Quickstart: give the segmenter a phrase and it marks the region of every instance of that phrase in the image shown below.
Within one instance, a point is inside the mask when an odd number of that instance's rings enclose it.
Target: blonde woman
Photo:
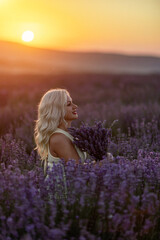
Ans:
[[[81,151],[78,147],[73,144],[73,138],[68,131],[68,129],[71,125],[72,121],[77,119],[78,117],[77,109],[77,105],[73,103],[72,99],[68,91],[64,89],[52,89],[45,93],[42,97],[38,106],[38,118],[36,122],[34,136],[35,138],[36,148],[41,158],[44,163],[44,172],[47,178],[46,170],[48,165],[48,169],[52,169],[53,163],[57,164],[60,163],[60,159],[64,159],[66,163],[69,159],[74,159],[78,163],[80,159],[83,161],[86,159],[87,154]],[[65,179],[65,172],[64,177]],[[64,167],[63,170],[64,173]]]

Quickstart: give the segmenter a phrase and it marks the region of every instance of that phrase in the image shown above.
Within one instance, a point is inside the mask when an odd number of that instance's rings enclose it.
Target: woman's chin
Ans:
[[[78,118],[78,114],[74,114],[74,119],[77,119]]]

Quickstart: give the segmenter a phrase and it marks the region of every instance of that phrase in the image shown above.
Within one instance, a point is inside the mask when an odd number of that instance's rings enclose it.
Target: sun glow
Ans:
[[[87,1],[83,0],[79,1],[70,0],[66,2],[65,0],[54,1],[48,0],[0,0],[0,41],[8,41],[22,43],[34,47],[60,50],[79,51],[95,51],[135,53],[152,53],[158,55],[160,54],[160,24],[160,16],[159,12],[160,6],[160,1],[156,0],[136,0],[132,1],[122,0],[120,1],[116,0],[100,1],[96,0],[92,1]]]
[[[25,31],[22,35],[22,40],[26,42],[31,42],[34,38],[34,33],[31,31]]]

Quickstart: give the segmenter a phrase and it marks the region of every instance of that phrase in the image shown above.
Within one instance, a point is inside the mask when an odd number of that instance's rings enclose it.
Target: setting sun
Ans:
[[[34,33],[31,31],[25,31],[22,35],[22,40],[26,42],[28,42],[32,41],[34,37]]]
[[[160,1],[156,0],[124,0],[120,1],[116,0],[87,1],[83,0],[79,1],[70,0],[66,2],[65,0],[54,1],[48,0],[0,0],[0,40],[22,43],[34,47],[70,51],[90,51],[141,54],[147,54],[160,55],[160,25],[160,16],[159,12],[160,6]]]

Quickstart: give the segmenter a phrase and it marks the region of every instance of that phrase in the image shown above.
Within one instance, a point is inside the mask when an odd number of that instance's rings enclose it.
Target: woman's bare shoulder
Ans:
[[[68,139],[69,141],[68,137],[61,133],[55,133],[51,135],[50,140],[50,144],[57,144],[67,142],[65,141],[69,142]]]
[[[67,161],[70,159],[75,159],[78,163],[79,158],[78,153],[76,151],[72,142],[68,137],[63,134],[59,133],[54,133],[50,138],[50,150],[51,154],[56,154],[56,157],[62,158]]]

